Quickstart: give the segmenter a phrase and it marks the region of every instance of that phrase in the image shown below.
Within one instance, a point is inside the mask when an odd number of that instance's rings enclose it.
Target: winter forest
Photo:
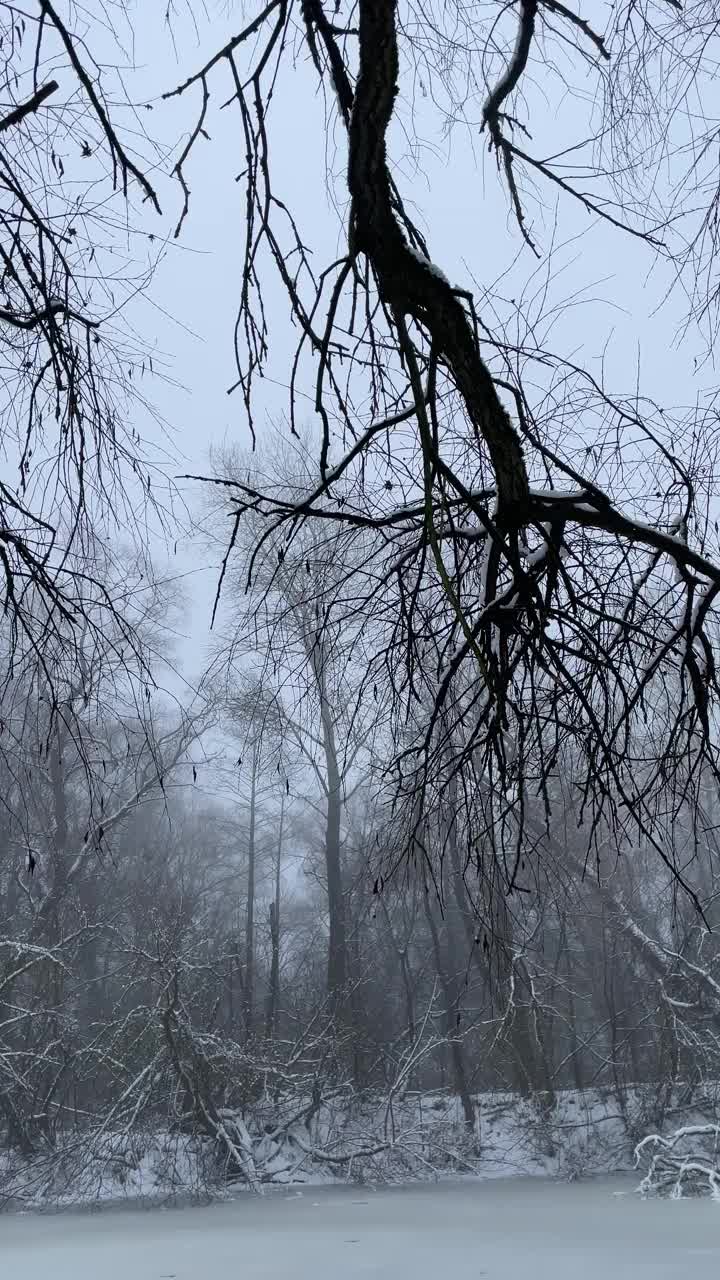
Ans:
[[[305,1184],[385,1185],[528,1173],[572,1179],[629,1172],[646,1195],[720,1197],[720,503],[720,417],[715,356],[720,294],[720,6],[713,0],[426,0],[0,0],[0,596],[0,1207],[13,1209],[140,1197],[206,1199]]]

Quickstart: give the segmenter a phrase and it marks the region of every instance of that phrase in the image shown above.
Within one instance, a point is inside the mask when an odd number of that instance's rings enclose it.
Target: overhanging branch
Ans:
[[[0,120],[0,133],[4,132],[18,124],[27,116],[36,112],[50,96],[58,90],[59,86],[56,80],[51,80],[39,89],[27,100],[16,107]]]

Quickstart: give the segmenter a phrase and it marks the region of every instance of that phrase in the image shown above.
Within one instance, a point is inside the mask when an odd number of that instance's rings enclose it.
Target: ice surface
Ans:
[[[633,1194],[634,1181],[622,1178],[570,1184],[536,1179],[418,1186],[406,1189],[332,1188],[279,1191],[260,1199],[244,1194],[236,1202],[204,1208],[120,1210],[52,1215],[0,1216],[0,1275],[10,1280],[327,1280],[379,1277],[424,1280],[602,1280],[717,1280],[720,1275],[720,1205],[709,1201],[642,1201]]]

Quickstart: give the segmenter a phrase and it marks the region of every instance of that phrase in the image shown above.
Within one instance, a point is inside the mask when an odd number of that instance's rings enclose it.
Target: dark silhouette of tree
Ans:
[[[217,95],[237,110],[244,148],[245,246],[235,338],[239,391],[253,432],[258,428],[258,391],[283,310],[266,304],[272,272],[279,278],[299,340],[289,373],[289,428],[296,432],[310,392],[321,431],[315,481],[300,494],[227,477],[239,525],[250,516],[266,521],[248,564],[248,579],[313,526],[355,534],[364,551],[347,593],[355,618],[364,613],[368,697],[379,687],[394,710],[398,739],[410,707],[418,729],[413,745],[396,753],[397,783],[421,824],[451,776],[491,782],[485,833],[512,810],[524,842],[522,797],[526,784],[544,793],[573,756],[590,845],[601,820],[641,830],[662,858],[673,859],[658,827],[659,814],[689,798],[703,770],[717,774],[715,634],[720,564],[709,508],[716,475],[714,410],[672,414],[638,396],[615,396],[593,375],[531,334],[515,339],[512,310],[447,280],[398,164],[398,128],[412,129],[416,86],[438,129],[473,122],[495,157],[525,255],[542,253],[534,218],[546,193],[633,240],[639,253],[665,258],[693,290],[695,314],[712,314],[717,174],[709,153],[712,128],[693,136],[700,167],[691,179],[682,171],[687,94],[710,94],[719,24],[712,4],[611,3],[603,29],[558,0],[524,0],[478,13],[459,3],[419,7],[410,0],[359,0],[353,4],[272,0],[248,13],[245,27],[166,97],[199,98],[201,106],[176,167],[183,198],[178,235],[190,208],[189,167]],[[294,199],[278,189],[272,140],[280,82],[301,47],[327,97],[326,129],[343,155],[342,248],[322,264]],[[557,153],[546,157],[532,139],[541,100],[535,82],[557,107]],[[631,742],[647,714],[653,717],[651,765],[639,787]],[[586,77],[595,77],[597,107],[587,108]],[[478,253],[492,259],[479,214]],[[446,752],[439,721],[462,747]],[[661,158],[673,175],[664,185],[656,179]]]
[[[0,2],[0,369],[0,442],[4,463],[0,489],[0,596],[3,604],[3,680],[12,683],[22,668],[36,669],[52,700],[56,672],[74,663],[78,679],[90,632],[100,652],[107,634],[134,667],[140,649],[126,610],[110,595],[106,571],[120,529],[125,547],[145,508],[153,505],[152,482],[137,427],[149,408],[137,385],[151,360],[123,320],[123,300],[149,273],[150,261],[127,223],[142,200],[158,211],[158,200],[138,158],[139,131],[129,143],[111,105],[119,71],[93,56],[92,44],[101,36],[106,56],[110,31],[94,28],[91,14],[43,0],[24,6]]]

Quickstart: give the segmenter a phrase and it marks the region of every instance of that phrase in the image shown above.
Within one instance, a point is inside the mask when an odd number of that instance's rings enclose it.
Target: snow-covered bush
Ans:
[[[720,1201],[720,1124],[707,1123],[684,1126],[666,1135],[652,1134],[645,1137],[635,1148],[635,1162],[638,1167],[646,1167],[639,1189],[643,1195],[657,1194],[679,1199],[685,1195],[709,1195]]]

